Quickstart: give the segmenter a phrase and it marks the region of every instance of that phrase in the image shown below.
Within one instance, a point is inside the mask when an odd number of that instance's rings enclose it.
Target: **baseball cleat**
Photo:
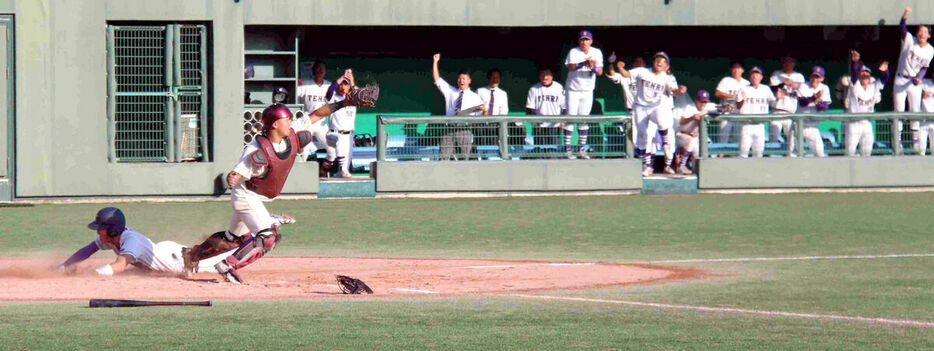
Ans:
[[[664,173],[669,175],[673,175],[676,174],[675,170],[669,165],[664,168]]]
[[[568,150],[565,154],[567,159],[574,160],[572,159],[577,159],[577,158],[573,153],[572,151]]]
[[[243,281],[236,270],[224,261],[219,261],[215,266],[215,270],[223,276],[226,281],[237,285],[241,285]]]
[[[591,158],[588,154],[586,150],[587,149],[581,148],[580,152],[579,152],[581,160],[582,159],[591,159]]]
[[[349,178],[352,176],[349,172],[341,171],[337,173],[336,177],[339,178]]]
[[[289,215],[285,214],[270,214],[270,215],[274,221],[277,221],[280,225],[291,224],[292,224],[296,223],[296,219],[293,217]]]
[[[682,164],[678,169],[679,173],[685,175],[689,175],[693,173],[693,171],[692,170],[688,168],[686,164]]]
[[[645,177],[651,176],[653,173],[653,171],[651,167],[643,167],[642,175]]]

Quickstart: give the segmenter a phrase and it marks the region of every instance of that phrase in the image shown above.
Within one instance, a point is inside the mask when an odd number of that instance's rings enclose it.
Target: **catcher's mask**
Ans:
[[[124,215],[120,209],[113,207],[107,207],[102,209],[98,212],[94,221],[88,224],[88,228],[93,230],[106,229],[108,237],[115,237],[121,234],[126,228],[126,221]]]
[[[288,107],[281,103],[277,103],[268,107],[263,111],[262,115],[263,129],[267,130],[272,127],[273,123],[280,119],[291,119],[292,115]]]

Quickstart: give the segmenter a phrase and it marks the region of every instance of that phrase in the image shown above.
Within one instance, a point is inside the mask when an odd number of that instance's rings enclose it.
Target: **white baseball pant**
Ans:
[[[846,137],[845,141],[847,152],[847,156],[856,156],[857,147],[858,148],[860,156],[871,156],[871,154],[874,142],[874,135],[871,122],[868,120],[847,121],[846,130]]]
[[[593,91],[578,91],[568,90],[566,94],[567,110],[569,115],[589,116],[591,112],[593,103]],[[589,130],[589,125],[585,123],[582,123],[577,125],[579,130]],[[574,124],[566,123],[564,129],[568,131],[574,131]]]
[[[925,155],[927,150],[928,146],[934,147],[934,121],[924,121],[924,124],[919,123],[919,137],[918,148],[917,148],[919,155]]]
[[[763,123],[741,123],[740,132],[741,133],[739,143],[739,156],[743,158],[749,157],[750,149],[752,149],[753,157],[763,157],[765,140],[765,128]]]
[[[228,231],[231,235],[239,237],[253,233],[257,233],[262,230],[271,228],[275,222],[270,215],[263,202],[258,196],[249,192],[241,185],[236,185],[231,193],[231,200],[234,211],[230,223]]]
[[[348,134],[342,134],[336,131],[330,131],[327,135],[327,160],[331,162],[337,160],[341,174],[350,174],[350,159],[353,143],[353,130]]]
[[[312,142],[305,146],[300,154],[299,161],[305,161],[313,153],[318,150],[327,148],[327,144],[326,140],[329,129],[325,117],[314,124],[310,129],[313,138]]]
[[[689,135],[689,134],[678,132],[676,137],[677,143],[677,147],[685,150],[690,153],[696,158],[699,156],[699,150],[698,137]]]
[[[921,112],[922,89],[922,85],[915,85],[910,78],[906,78],[901,76],[896,76],[893,89],[893,105],[896,112],[906,112],[906,99],[908,104],[907,107],[909,112]],[[913,148],[920,153],[920,137],[919,133],[920,125],[920,121],[910,121],[910,128]],[[900,133],[903,129],[903,122],[899,119],[895,124],[893,133]]]
[[[769,127],[769,140],[773,142],[779,142],[779,137],[783,136],[786,143],[791,150],[795,150],[795,140],[793,132],[793,123],[791,119],[785,119],[781,120],[775,120],[770,122]],[[789,114],[786,112],[780,111],[776,111],[775,114]]]
[[[818,122],[804,122],[803,127],[802,133],[806,144],[811,150],[816,157],[825,157],[823,141],[818,128]]]

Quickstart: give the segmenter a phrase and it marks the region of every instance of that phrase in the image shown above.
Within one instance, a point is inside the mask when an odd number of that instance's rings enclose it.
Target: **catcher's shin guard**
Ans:
[[[239,249],[225,259],[225,262],[232,268],[236,270],[246,266],[255,261],[274,248],[282,236],[278,232],[276,226],[262,230],[258,233],[240,245]]]
[[[198,264],[200,260],[217,255],[236,248],[240,246],[252,236],[248,234],[240,237],[236,237],[227,233],[227,231],[220,231],[213,234],[209,237],[201,244],[193,246],[191,249],[183,251],[183,258],[186,272],[192,272]]]

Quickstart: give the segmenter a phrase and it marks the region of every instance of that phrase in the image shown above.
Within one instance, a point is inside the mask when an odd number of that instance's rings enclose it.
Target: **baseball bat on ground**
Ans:
[[[210,300],[206,301],[148,301],[132,300],[110,299],[91,299],[89,302],[89,308],[104,307],[132,307],[155,306],[212,306],[212,302]]]

